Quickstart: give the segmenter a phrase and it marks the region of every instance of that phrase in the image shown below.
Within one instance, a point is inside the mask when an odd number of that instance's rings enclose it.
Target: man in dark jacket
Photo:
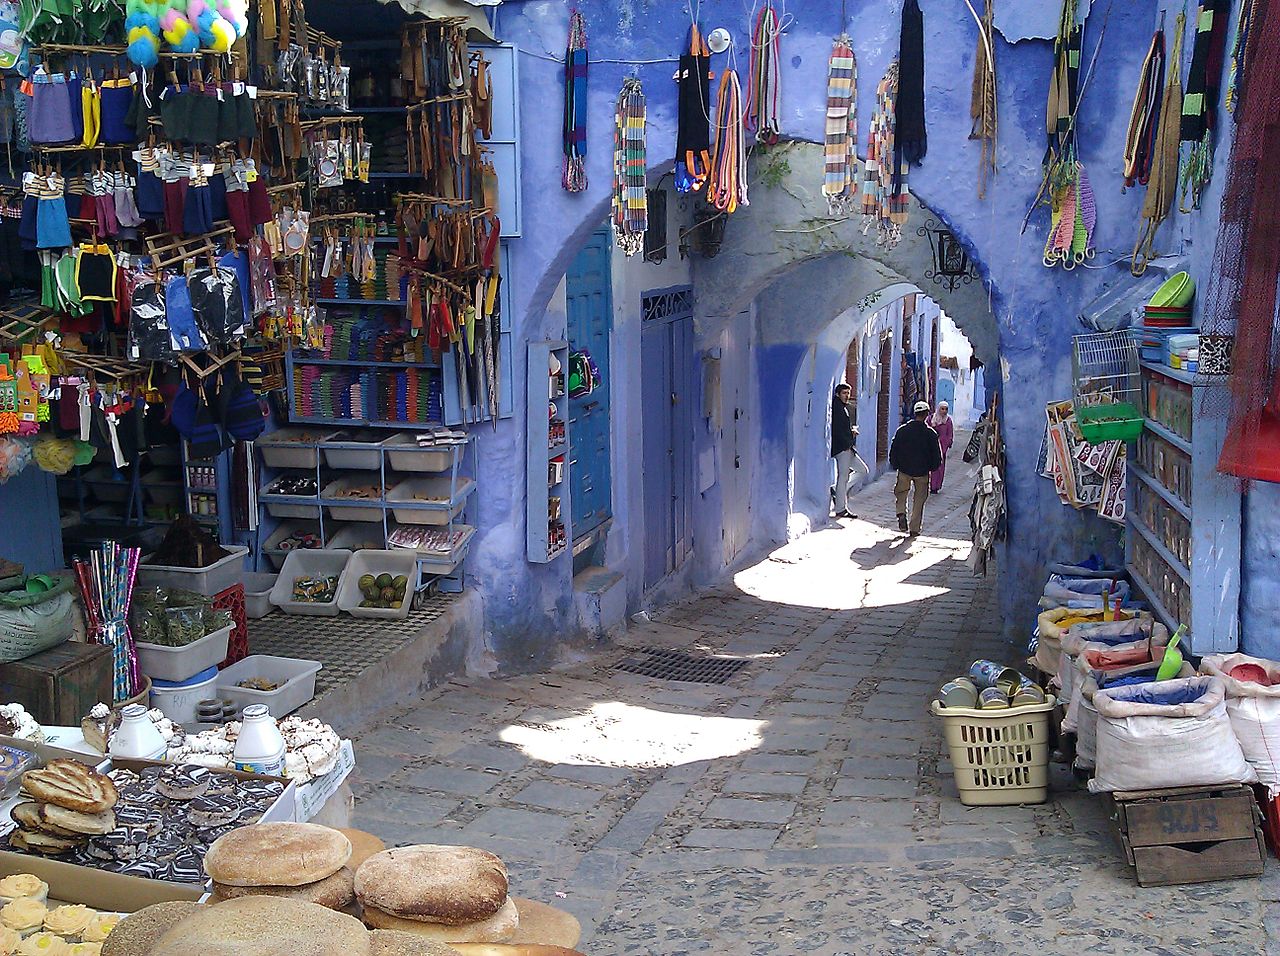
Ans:
[[[925,501],[929,493],[929,475],[942,464],[942,455],[937,433],[926,423],[931,408],[926,401],[917,401],[913,407],[914,419],[902,425],[896,432],[891,445],[889,459],[891,466],[898,471],[895,492],[899,529],[913,537],[920,535]],[[913,491],[910,525],[907,518],[908,493]]]
[[[857,426],[853,424],[850,405],[852,396],[851,386],[842,383],[836,387],[833,397],[831,419],[831,456],[836,461],[836,484],[830,489],[836,518],[850,518],[857,517],[849,512],[848,497],[856,472],[869,474],[869,470],[856,451]]]

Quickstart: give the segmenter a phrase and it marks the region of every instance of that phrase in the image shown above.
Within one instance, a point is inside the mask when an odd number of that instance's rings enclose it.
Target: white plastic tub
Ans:
[[[358,617],[390,619],[402,619],[406,617],[412,604],[416,582],[416,554],[410,551],[362,550],[354,553],[345,570],[338,590],[337,601],[339,609]],[[376,576],[385,573],[394,576],[402,575],[407,578],[406,594],[399,608],[360,608],[363,596],[358,583],[361,576],[368,574]]]
[[[210,667],[221,663],[227,656],[232,625],[227,625],[185,646],[175,647],[143,642],[136,642],[138,664],[141,672],[152,679],[179,682],[187,680]]]
[[[263,463],[270,468],[292,468],[315,469],[319,462],[319,450],[315,444],[334,438],[337,433],[311,428],[284,428],[257,439],[255,446],[261,454]]]
[[[465,445],[455,445],[424,448],[418,446],[414,433],[398,433],[384,443],[389,466],[398,472],[427,472],[436,473],[450,470],[455,462],[459,460]]]
[[[475,488],[474,482],[469,478],[458,477],[451,496],[451,479],[447,477],[428,478],[416,477],[404,480],[388,492],[386,498],[393,507],[395,518],[399,523],[445,525],[462,512],[467,497]]]
[[[265,617],[275,609],[270,600],[270,594],[278,577],[277,573],[249,572],[244,575],[245,606],[247,618],[258,619]]]
[[[338,521],[382,522],[383,511],[380,499],[353,498],[350,506],[326,504],[330,516]],[[323,487],[321,497],[325,499],[340,499],[342,491],[355,485],[370,483],[370,476],[366,474],[341,476]],[[376,483],[381,487],[379,478]]]
[[[269,595],[271,603],[286,613],[311,616],[337,616],[339,609],[336,599],[328,603],[300,602],[292,600],[294,581],[302,577],[312,577],[319,574],[336,575],[341,583],[341,575],[352,554],[351,550],[339,549],[307,550],[307,549],[290,552]]]
[[[204,680],[179,687],[165,688],[152,685],[150,693],[151,706],[160,709],[166,717],[178,724],[190,725],[197,723],[197,705],[199,701],[219,696],[214,689],[220,675],[214,674]]]
[[[280,720],[313,699],[317,673],[323,668],[319,661],[260,655],[251,655],[219,672],[216,679],[217,697],[231,701],[239,711],[252,704],[266,704],[272,716]],[[263,691],[237,686],[240,680],[259,678],[279,684],[275,690]]]
[[[227,556],[203,568],[184,568],[151,564],[144,561],[139,567],[137,573],[137,584],[145,586],[155,586],[167,588],[181,588],[211,597],[241,582],[244,573],[243,562],[249,551],[248,546],[224,545],[224,549],[230,552]]]
[[[331,525],[328,530],[333,534],[328,540],[328,547],[357,551],[367,549],[381,549],[385,543],[383,530],[380,523],[359,522],[345,525]],[[380,521],[382,511],[378,511]]]
[[[472,525],[458,524],[453,528],[461,533],[458,542],[447,551],[416,548],[391,542],[390,547],[395,550],[400,550],[417,556],[419,567],[425,572],[432,574],[447,574],[452,572],[466,557],[476,530]],[[394,527],[388,535],[394,535]]]
[[[302,521],[294,520],[281,523],[262,547],[262,552],[268,559],[274,569],[279,571],[291,550],[311,550],[313,549],[297,548],[289,550],[281,550],[280,543],[296,533],[302,533],[313,534],[319,541],[321,533],[319,520]]]
[[[358,432],[350,435],[339,434],[329,441],[342,444],[327,445],[323,450],[325,462],[329,467],[337,469],[370,470],[378,470],[381,465],[381,447],[386,440],[385,433]]]

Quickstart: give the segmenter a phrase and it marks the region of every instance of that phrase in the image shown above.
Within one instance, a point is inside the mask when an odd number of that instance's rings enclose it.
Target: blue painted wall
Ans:
[[[964,0],[930,0],[924,3],[929,156],[911,175],[911,191],[953,229],[970,250],[990,288],[1005,369],[988,368],[987,384],[1003,392],[1009,463],[1010,542],[1001,559],[1004,618],[1026,621],[1047,560],[1101,551],[1115,558],[1121,553],[1117,528],[1060,506],[1049,483],[1033,473],[1046,401],[1070,395],[1070,340],[1079,308],[1109,283],[1127,281],[1126,258],[1136,238],[1142,191],[1121,189],[1123,139],[1139,68],[1162,4],[1154,0],[1097,2],[1084,40],[1087,60],[1101,38],[1099,65],[1079,112],[1081,155],[1092,179],[1098,203],[1097,257],[1089,269],[1047,271],[1041,263],[1047,211],[1036,212],[1025,235],[1018,230],[1040,184],[1045,96],[1052,54],[1048,41],[996,42],[1000,113],[999,174],[987,201],[976,198],[977,144],[968,141],[970,88],[976,32]],[[571,259],[608,212],[614,98],[624,76],[640,75],[648,98],[650,166],[667,168],[674,150],[675,91],[670,60],[682,50],[689,21],[687,6],[677,0],[508,0],[495,12],[499,36],[520,46],[523,187],[525,238],[512,246],[513,303],[518,340],[563,336],[563,317],[547,307]],[[574,628],[567,562],[535,568],[523,562],[523,482],[501,479],[522,456],[523,428],[518,417],[481,436],[480,536],[469,567],[483,594],[493,650],[501,661],[534,661],[546,653],[554,637]],[[783,125],[787,136],[820,142],[825,104],[825,71],[841,5],[833,0],[787,0],[791,25],[783,42]],[[590,190],[572,197],[560,189],[561,66],[570,6],[585,13],[592,59],[588,121]],[[876,84],[897,49],[899,0],[849,0],[850,30],[859,62],[860,151],[873,108]],[[1247,595],[1265,596],[1268,609],[1247,615],[1246,641],[1260,628],[1275,642],[1280,575],[1274,557],[1274,489],[1264,489],[1248,512]],[[1204,288],[1213,247],[1217,193],[1198,212],[1164,228],[1157,246],[1163,251],[1187,253]],[[796,364],[810,342],[773,343],[756,354],[762,395],[789,393]],[[738,42],[737,67],[747,73],[747,12],[740,0],[701,0],[704,27],[729,27]],[[705,493],[695,523],[702,575],[716,571],[718,550],[699,547],[721,527],[718,494]],[[756,483],[789,481],[771,458],[786,435],[762,420]],[[733,218],[728,229],[770,228],[747,208]],[[516,395],[523,394],[523,366],[516,363]],[[1058,0],[1022,0],[1057,10]],[[814,168],[811,186],[820,187],[821,170]],[[1219,173],[1229,151],[1218,151]]]

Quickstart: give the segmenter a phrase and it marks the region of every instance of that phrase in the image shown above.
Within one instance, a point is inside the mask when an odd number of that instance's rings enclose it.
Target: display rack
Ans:
[[[527,557],[531,563],[549,563],[567,552],[570,539],[568,397],[566,385],[569,359],[569,347],[567,341],[529,342],[527,362]],[[553,358],[558,365],[558,372],[552,374]]]
[[[420,449],[412,432],[371,436],[379,440],[359,440],[363,435],[338,429],[311,440],[282,443],[267,434],[256,444],[263,457],[262,483],[258,499],[261,512],[255,558],[259,570],[276,570],[287,553],[276,546],[281,539],[300,532],[315,535],[321,547],[399,549],[389,543],[391,533],[402,524],[429,525],[444,529],[453,540],[449,551],[417,551],[419,589],[439,578],[443,590],[461,590],[461,569],[476,529],[465,522],[466,510],[476,486],[474,479],[462,473],[469,456],[471,474],[475,473],[475,441]],[[275,494],[268,491],[284,475],[307,476],[316,481],[316,496]],[[379,489],[378,497],[354,499],[337,495],[344,483],[366,483]],[[415,500],[413,494],[424,481],[441,496],[432,500]]]
[[[1130,453],[1126,533],[1126,565],[1131,579],[1169,630],[1185,624],[1194,654],[1238,651],[1242,505],[1237,482],[1217,472],[1216,467],[1226,428],[1225,402],[1216,402],[1201,388],[1193,389],[1194,375],[1146,360],[1141,363],[1144,430]]]

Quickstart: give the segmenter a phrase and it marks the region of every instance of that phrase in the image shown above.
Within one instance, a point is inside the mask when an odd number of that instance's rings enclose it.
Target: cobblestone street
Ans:
[[[357,736],[356,824],[392,842],[474,843],[504,856],[515,893],[567,908],[581,920],[587,956],[618,954],[1167,954],[1245,955],[1280,952],[1280,869],[1272,861],[1263,879],[1146,890],[1136,887],[1111,836],[1101,803],[1055,766],[1052,800],[1044,806],[964,809],[957,799],[939,730],[926,705],[937,686],[979,656],[1019,662],[1024,649],[1002,641],[992,579],[973,579],[966,565],[971,472],[956,453],[944,494],[929,501],[923,537],[908,543],[893,527],[892,480],[883,478],[857,499],[862,518],[805,537],[738,574],[734,580],[633,626],[623,641],[549,673],[502,680],[454,680]],[[615,668],[647,647],[740,654],[751,661],[724,685],[650,679]]]

